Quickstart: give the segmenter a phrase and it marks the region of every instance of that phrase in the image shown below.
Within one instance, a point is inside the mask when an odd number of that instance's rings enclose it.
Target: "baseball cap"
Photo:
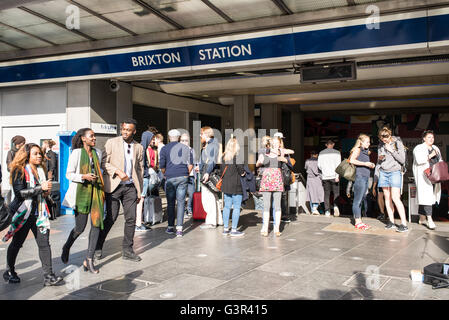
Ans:
[[[276,132],[273,137],[278,137],[282,139],[284,138],[283,134],[280,132]]]

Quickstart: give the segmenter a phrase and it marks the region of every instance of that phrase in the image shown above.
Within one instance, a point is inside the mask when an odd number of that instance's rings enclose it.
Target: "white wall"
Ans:
[[[21,135],[25,137],[27,142],[33,142],[40,145],[40,139],[51,139],[58,141],[56,133],[67,128],[66,110],[67,104],[67,92],[65,83],[60,84],[42,85],[8,88],[0,90],[0,139],[1,143],[0,156],[3,176],[2,189],[5,190],[10,188],[8,182],[9,176],[6,169],[6,157],[11,145],[11,138],[16,135]]]

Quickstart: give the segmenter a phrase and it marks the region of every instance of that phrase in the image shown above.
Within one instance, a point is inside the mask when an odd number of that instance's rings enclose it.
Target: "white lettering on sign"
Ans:
[[[95,133],[106,134],[117,134],[117,125],[115,124],[111,124],[95,123],[91,123],[91,128]]]
[[[245,45],[236,45],[216,48],[212,48],[202,49],[199,50],[200,60],[203,61],[207,59],[210,60],[227,58],[231,57],[250,56],[252,55],[251,44]]]
[[[166,64],[181,63],[181,57],[180,52],[176,52],[172,53],[168,53],[158,54],[139,56],[135,56],[131,57],[131,60],[134,67],[143,66],[148,66]]]

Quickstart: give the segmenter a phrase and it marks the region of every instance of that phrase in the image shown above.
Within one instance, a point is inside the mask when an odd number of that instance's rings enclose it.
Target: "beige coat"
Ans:
[[[104,191],[111,194],[119,185],[121,180],[117,174],[115,174],[117,169],[124,171],[125,159],[123,144],[123,139],[120,135],[119,137],[108,139],[104,148],[101,166],[103,170],[104,180]],[[142,145],[133,140],[133,160],[132,179],[137,190],[137,194],[140,195],[142,190],[143,182],[143,149]]]

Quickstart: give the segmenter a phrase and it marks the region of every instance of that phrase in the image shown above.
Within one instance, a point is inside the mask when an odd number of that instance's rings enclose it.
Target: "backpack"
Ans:
[[[407,152],[408,148],[403,144],[405,156],[405,160],[403,164],[401,164],[401,173],[404,174],[407,172],[408,165],[408,161]],[[398,150],[398,146],[397,144],[398,140],[396,140],[394,146],[396,150]]]

